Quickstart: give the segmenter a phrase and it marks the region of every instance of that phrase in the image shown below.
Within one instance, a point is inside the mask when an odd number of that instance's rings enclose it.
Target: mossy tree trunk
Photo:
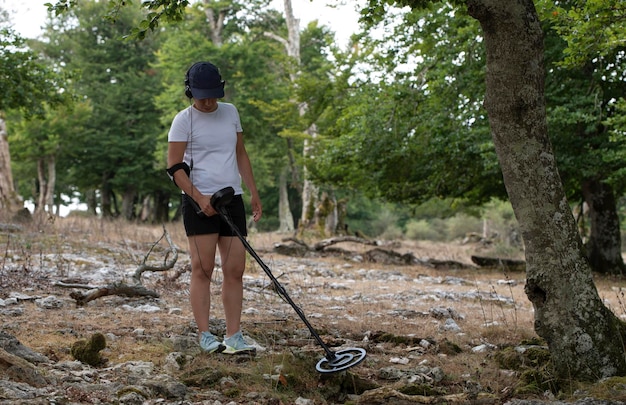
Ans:
[[[469,14],[480,22],[483,32],[487,56],[486,91],[485,104],[489,117],[493,139],[509,197],[522,232],[526,248],[527,278],[526,292],[535,309],[535,331],[548,342],[556,374],[558,378],[593,380],[609,376],[626,374],[622,324],[602,302],[593,281],[590,266],[584,254],[581,240],[561,182],[551,144],[548,138],[544,94],[543,36],[539,20],[532,0],[467,0]]]

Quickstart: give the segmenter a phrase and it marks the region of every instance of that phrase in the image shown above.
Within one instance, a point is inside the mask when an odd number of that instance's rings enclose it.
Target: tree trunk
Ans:
[[[302,212],[298,227],[300,233],[306,229],[310,228],[314,222],[316,206],[316,202],[318,201],[318,193],[319,191],[315,184],[308,179],[308,171],[305,165],[303,169],[302,203]],[[307,147],[305,143],[305,150]]]
[[[467,0],[469,14],[480,22],[483,32],[487,57],[485,106],[488,113],[494,143],[508,194],[522,233],[526,248],[527,277],[526,292],[535,309],[535,330],[548,344],[557,378],[594,380],[604,377],[626,374],[622,324],[602,302],[594,285],[591,272],[573,216],[565,196],[547,131],[544,95],[543,36],[539,20],[532,0]]]
[[[299,232],[314,225],[316,204],[318,203],[318,187],[309,179],[307,167],[304,165],[302,173],[302,211],[300,220],[298,224]],[[288,55],[294,59],[299,67],[301,63],[300,50],[299,19],[295,18],[292,7],[291,0],[284,0],[285,16],[288,28],[288,39],[286,46]],[[313,141],[317,136],[317,128],[314,123],[306,130],[307,136],[304,141],[303,154],[303,160],[306,161],[309,156]],[[308,108],[307,103],[299,103],[298,107],[300,116],[304,116]],[[294,86],[298,75],[294,75],[290,78]]]
[[[109,182],[109,175],[105,173],[102,176],[102,185],[100,191],[100,205],[101,213],[103,218],[113,218],[113,192],[111,186]]]
[[[297,66],[301,65],[300,51],[299,19],[295,18],[290,0],[284,0],[284,5],[285,17],[288,29],[288,39],[286,40],[270,32],[264,33],[269,37],[273,38],[284,45],[287,53],[294,61]],[[318,200],[318,187],[308,178],[306,165],[304,165],[302,175],[302,212],[298,227],[300,233],[311,226],[315,226],[315,211]],[[309,154],[312,143],[317,136],[317,127],[313,123],[306,131],[307,137],[304,141],[303,155],[305,162]],[[298,103],[299,114],[302,116],[306,113],[308,107],[307,103]],[[299,71],[290,75],[291,82],[295,84]]]
[[[134,219],[135,215],[134,207],[135,205],[135,201],[137,194],[135,188],[128,187],[125,191],[122,198],[122,215],[126,220],[130,220]]]
[[[337,234],[338,218],[337,201],[335,195],[323,192],[320,198],[315,211],[315,222],[317,230],[323,237],[331,237]]]
[[[55,156],[50,156],[47,160],[47,167],[48,187],[46,191],[45,202],[47,209],[50,214],[55,214],[54,205],[54,192],[56,185],[56,160]],[[58,211],[56,214],[59,215]]]
[[[223,44],[223,32],[225,20],[228,14],[229,6],[225,8],[219,8],[217,12],[211,7],[212,5],[219,4],[213,0],[203,0],[204,9],[206,18],[209,25],[211,29],[210,32],[210,38],[212,43],[219,49]]]
[[[170,198],[169,193],[158,191],[154,192],[154,205],[153,214],[150,218],[151,222],[156,223],[165,223],[169,221],[169,206]],[[178,219],[174,216],[174,220]]]
[[[38,159],[37,164],[38,178],[39,186],[37,203],[35,209],[36,212],[47,212],[50,214],[55,214],[54,199],[54,191],[56,180],[56,165],[54,156],[51,157]]]
[[[319,201],[319,188],[309,179],[307,166],[304,166],[303,171],[302,204],[302,213],[299,225],[300,232],[315,225],[315,213],[316,207]],[[312,148],[312,141],[316,138],[317,132],[315,124],[313,124],[311,129],[308,132],[310,137],[304,140],[303,157],[306,162]]]
[[[88,209],[87,210],[88,212],[95,216],[97,215],[97,209],[98,207],[96,191],[94,190],[88,190],[85,194],[85,198],[87,205]]]
[[[48,186],[44,168],[44,158],[38,158],[37,161],[38,190],[37,201],[35,205],[35,212],[40,213],[45,211],[45,199],[47,192],[47,188]]]
[[[597,179],[588,179],[583,183],[582,188],[583,197],[589,208],[590,232],[589,239],[586,245],[586,251],[587,257],[593,270],[600,273],[622,275],[626,270],[621,251],[621,239],[619,218],[617,214],[617,206],[612,187]]]
[[[278,205],[279,217],[279,232],[292,232],[295,230],[293,216],[291,212],[290,207],[288,193],[288,183],[287,185],[288,168],[287,167],[280,173],[279,186],[279,201]]]
[[[8,140],[8,135],[4,119],[0,118],[0,211],[4,213],[12,213],[17,211],[22,205],[15,191],[13,181],[10,154]]]

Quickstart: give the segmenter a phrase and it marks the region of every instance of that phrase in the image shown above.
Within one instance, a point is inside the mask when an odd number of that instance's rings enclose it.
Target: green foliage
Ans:
[[[49,28],[46,34],[50,40],[42,49],[60,65],[71,71],[77,72],[73,81],[74,91],[91,102],[91,117],[83,128],[72,128],[67,130],[63,138],[69,164],[67,180],[84,192],[97,189],[104,195],[148,193],[156,187],[158,178],[163,176],[162,172],[153,170],[151,162],[155,146],[155,134],[159,131],[157,110],[154,105],[153,97],[159,89],[159,78],[157,72],[150,67],[158,41],[153,37],[140,42],[122,41],[121,36],[138,22],[142,15],[136,8],[126,7],[120,10],[115,23],[103,18],[107,12],[107,5],[97,2],[81,2],[60,20],[65,23],[60,30]],[[119,211],[116,205],[104,209],[104,215],[111,215]],[[71,24],[72,19],[78,23]]]
[[[545,20],[544,24],[546,51],[546,99],[550,137],[556,154],[560,172],[569,198],[574,201],[581,201],[580,185],[587,179],[598,179],[612,186],[618,196],[626,190],[626,179],[623,163],[626,152],[626,139],[621,135],[626,128],[620,120],[620,108],[626,89],[624,75],[626,61],[616,45],[609,49],[588,48],[577,50],[577,46],[587,46],[582,43],[572,42],[572,38],[563,32],[562,10],[549,2],[539,2],[539,9]],[[569,18],[569,23],[580,25],[582,30],[588,29],[590,23]],[[587,59],[573,63],[571,57],[575,53],[579,56],[586,55]],[[599,27],[594,40],[605,35]],[[572,6],[571,13],[576,13],[579,6]],[[594,2],[589,2],[587,6],[592,7]],[[602,21],[602,17],[598,15],[598,21]],[[598,55],[589,54],[590,50]]]
[[[604,59],[608,64],[613,61],[617,51],[625,49],[624,38],[626,31],[626,3],[621,0],[578,0],[565,2],[561,1],[556,2],[543,0],[538,2],[538,9],[543,11],[542,15],[543,19],[550,21],[558,34],[567,44],[563,51],[565,57],[561,64],[568,67],[582,67],[590,61],[597,58]]]
[[[28,120],[20,118],[16,115],[9,118],[9,143],[12,148],[12,168],[17,190],[24,199],[36,201],[37,197],[36,183],[38,178],[37,161],[53,159],[56,163],[56,203],[62,203],[60,194],[73,195],[72,176],[80,176],[80,168],[75,167],[72,146],[66,141],[74,133],[82,133],[91,115],[91,105],[87,102],[82,102],[66,108],[46,109],[45,115]]]
[[[483,224],[483,220],[480,218],[468,215],[463,213],[460,213],[446,220],[445,226],[446,232],[446,240],[461,240],[470,233],[477,233],[481,232]]]
[[[490,229],[495,229],[498,234],[507,235],[509,230],[516,229],[518,226],[511,204],[507,201],[494,199],[483,206],[482,218],[483,218],[488,222]]]
[[[433,215],[432,207],[429,215],[424,215],[418,208],[413,218],[406,223],[404,235],[407,239],[414,240],[449,241],[457,241],[462,240],[469,234],[482,235],[486,231],[486,237],[496,243],[502,249],[509,248],[520,249],[520,245],[510,246],[513,242],[521,244],[521,240],[512,240],[511,238],[518,233],[518,225],[513,213],[512,207],[508,201],[493,200],[482,206],[480,212],[471,211],[467,212],[460,211],[445,218]],[[445,208],[446,203],[438,202]],[[436,201],[431,203],[436,206]]]
[[[435,220],[431,221],[423,220],[412,220],[407,223],[406,228],[405,235],[407,239],[414,240],[422,240],[441,241],[445,240],[445,230],[442,229],[434,224]]]
[[[375,235],[379,235],[386,239],[400,239],[402,235],[402,229],[397,225],[398,221],[398,215],[385,206],[382,209],[371,222],[371,231]]]
[[[25,40],[12,30],[0,27],[0,111],[14,109],[18,110],[28,117],[44,114],[46,105],[53,106],[69,103],[68,93],[60,91],[65,87],[64,76],[51,68],[41,60],[35,52],[27,48]]]
[[[379,40],[368,38],[359,49],[372,72],[387,72],[383,75],[339,77],[347,82],[338,84],[332,109],[327,114],[328,127],[324,127],[325,136],[318,145],[313,172],[318,180],[339,187],[357,187],[373,198],[381,197],[387,200],[418,204],[435,197],[464,197],[477,204],[487,201],[491,195],[501,196],[505,193],[482,102],[484,91],[484,51],[481,45],[478,26],[471,18],[445,5],[437,8],[407,12],[398,17],[395,24],[385,21],[391,34]],[[406,71],[399,67],[404,63],[411,67]]]
[[[143,19],[129,28],[127,37],[134,40],[143,40],[149,32],[156,30],[159,26],[160,21],[164,20],[169,22],[182,20],[186,8],[189,4],[188,0],[149,0],[141,2],[142,7],[148,10]],[[125,7],[134,3],[132,1],[124,0],[109,0],[106,4],[107,12],[101,16],[112,22],[116,22],[124,12]],[[76,9],[82,4],[75,0],[57,0],[56,3],[45,3],[49,11],[58,16]]]

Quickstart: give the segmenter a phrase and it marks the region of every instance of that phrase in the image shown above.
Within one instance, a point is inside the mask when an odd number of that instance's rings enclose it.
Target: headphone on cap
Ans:
[[[196,62],[190,67],[189,68],[185,74],[185,78],[184,82],[185,86],[185,96],[186,96],[190,99],[193,97],[190,86],[190,82],[189,75],[192,68],[202,62]]]

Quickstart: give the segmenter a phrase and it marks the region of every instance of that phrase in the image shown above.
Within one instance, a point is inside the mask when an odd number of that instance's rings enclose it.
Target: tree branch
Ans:
[[[163,235],[152,246],[137,269],[135,271],[133,278],[136,284],[141,285],[141,276],[144,271],[166,271],[173,268],[178,258],[178,250],[172,241],[169,233],[163,224]],[[153,249],[164,237],[167,241],[169,245],[169,249],[166,250],[163,266],[156,266],[148,265],[147,261]],[[172,257],[169,258],[170,253],[172,253]]]

